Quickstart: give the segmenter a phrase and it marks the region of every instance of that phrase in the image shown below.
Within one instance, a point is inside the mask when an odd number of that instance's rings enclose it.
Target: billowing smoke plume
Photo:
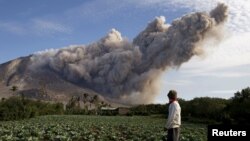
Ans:
[[[165,17],[158,17],[153,21],[134,39],[132,43],[127,40],[122,38],[120,33],[114,29],[105,37],[95,43],[85,46],[76,46],[54,51],[48,51],[36,54],[32,56],[33,67],[48,67],[54,71],[64,76],[67,80],[79,85],[95,90],[106,97],[120,102],[137,103],[145,103],[150,102],[157,92],[157,83],[158,79],[165,70],[169,68],[176,68],[180,67],[182,63],[187,62],[193,55],[198,55],[202,52],[201,43],[209,36],[205,36],[214,28],[224,22],[227,16],[227,7],[223,4],[218,4],[218,6],[208,14],[203,12],[193,13],[176,20],[170,25],[165,24]]]

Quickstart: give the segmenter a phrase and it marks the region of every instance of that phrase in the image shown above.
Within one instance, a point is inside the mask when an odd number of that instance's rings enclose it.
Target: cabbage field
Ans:
[[[167,133],[163,130],[166,120],[166,119],[161,117],[155,116],[101,116],[63,115],[53,116],[42,116],[30,119],[18,121],[0,121],[0,141],[159,141],[163,140]],[[202,125],[194,124],[183,123],[181,130],[181,141],[205,141],[207,132],[206,125]]]

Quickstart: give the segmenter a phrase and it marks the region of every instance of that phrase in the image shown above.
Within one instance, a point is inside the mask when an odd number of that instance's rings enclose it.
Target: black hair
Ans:
[[[170,90],[168,94],[168,98],[171,99],[176,99],[177,97],[177,92],[174,90]]]

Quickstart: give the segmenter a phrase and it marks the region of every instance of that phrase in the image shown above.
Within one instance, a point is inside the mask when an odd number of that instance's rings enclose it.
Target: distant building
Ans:
[[[117,115],[118,113],[118,112],[117,108],[109,107],[101,107],[100,115]]]

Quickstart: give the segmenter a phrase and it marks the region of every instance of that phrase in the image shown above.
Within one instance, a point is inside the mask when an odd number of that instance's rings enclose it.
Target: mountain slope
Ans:
[[[25,96],[32,98],[46,100],[58,101],[62,102],[66,102],[73,96],[80,96],[85,93],[89,94],[90,96],[97,95],[103,100],[102,96],[92,90],[82,87],[80,87],[66,80],[61,76],[48,68],[41,68],[35,71],[31,71],[28,66],[31,64],[30,60],[31,56],[27,56],[29,57],[24,57],[16,59],[0,65],[0,97],[9,97],[19,93],[24,93]],[[12,86],[17,86],[18,90],[15,92],[11,91]],[[46,93],[46,97],[41,95],[41,92]]]

